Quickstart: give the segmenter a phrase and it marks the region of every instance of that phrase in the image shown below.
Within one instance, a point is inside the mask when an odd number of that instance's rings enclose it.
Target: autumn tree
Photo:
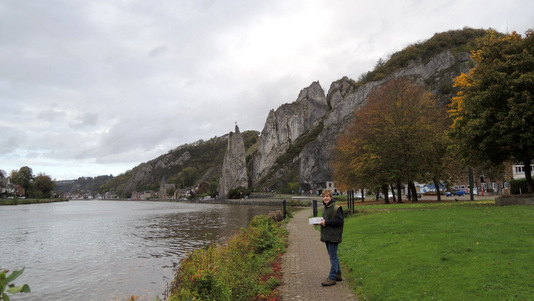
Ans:
[[[450,135],[455,138],[463,157],[471,165],[476,165],[482,161],[490,161],[495,165],[511,159],[524,164],[529,193],[533,191],[534,184],[531,173],[530,165],[534,156],[534,31],[528,30],[524,38],[515,32],[505,35],[492,32],[479,40],[478,50],[472,52],[472,59],[477,63],[476,67],[456,78],[455,84],[460,90],[451,105],[450,115],[454,121]]]
[[[397,194],[400,198],[400,191],[401,183],[409,183],[414,201],[418,201],[413,182],[427,178],[432,169],[429,161],[439,162],[436,144],[436,140],[441,138],[448,127],[444,121],[447,117],[443,109],[437,108],[435,100],[427,90],[403,78],[391,80],[369,96],[366,106],[356,112],[352,122],[336,143],[333,162],[335,180],[345,186],[365,186],[369,187],[379,184],[383,186],[385,197],[387,192],[387,184],[395,184],[399,190]]]
[[[25,190],[27,194],[29,191],[33,182],[33,178],[34,178],[32,169],[28,166],[24,166],[19,169],[19,171],[13,170],[11,174],[11,181],[15,184],[22,186]]]
[[[446,184],[447,190],[456,181],[462,167],[460,162],[460,158],[457,149],[452,147],[453,143],[451,138],[447,135],[451,125],[451,120],[447,114],[446,108],[439,109],[436,109],[434,123],[429,135],[433,135],[433,137],[428,137],[431,142],[429,152],[430,155],[424,158],[425,164],[428,167],[426,180],[432,181],[437,191],[437,200],[441,202],[441,192],[439,188],[442,182]]]
[[[39,175],[34,178],[34,185],[33,185],[35,196],[47,198],[51,196],[52,189],[53,191],[57,184],[53,181],[51,177],[43,173],[39,173]]]

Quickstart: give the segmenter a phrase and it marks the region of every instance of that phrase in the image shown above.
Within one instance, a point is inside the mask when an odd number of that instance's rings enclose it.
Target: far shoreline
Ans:
[[[61,198],[49,199],[37,199],[15,198],[11,198],[13,199],[7,198],[9,199],[0,199],[0,206],[6,206],[36,204],[54,203],[59,202],[67,202],[70,200]]]

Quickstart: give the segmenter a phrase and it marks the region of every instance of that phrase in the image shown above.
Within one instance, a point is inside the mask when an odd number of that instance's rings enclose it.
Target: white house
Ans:
[[[512,173],[513,179],[518,179],[525,178],[525,168],[524,164],[516,164],[512,166]],[[531,170],[531,174],[534,174],[534,164],[531,164],[530,167]]]

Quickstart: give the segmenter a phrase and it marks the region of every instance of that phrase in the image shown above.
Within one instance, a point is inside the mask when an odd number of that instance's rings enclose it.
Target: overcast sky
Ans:
[[[428,39],[435,33],[467,27],[522,33],[534,26],[534,0],[501,1],[483,0],[477,1],[442,0],[384,1],[338,0],[311,1],[277,0],[272,1],[230,0],[149,1],[107,0],[76,1],[70,0],[0,0],[0,168],[8,173],[23,166],[30,166],[35,174],[44,173],[57,180],[76,179],[82,176],[117,175],[183,144],[224,135],[233,130],[236,120],[241,130],[262,130],[269,111],[296,99],[300,90],[318,80],[326,93],[332,82],[345,76],[355,79],[373,68],[377,61],[411,44]]]

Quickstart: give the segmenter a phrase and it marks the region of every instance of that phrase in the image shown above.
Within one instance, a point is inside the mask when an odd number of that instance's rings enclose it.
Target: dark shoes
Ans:
[[[338,273],[335,280],[333,279],[327,278],[326,281],[322,282],[322,286],[330,286],[335,285],[337,281],[343,281],[343,278],[341,276],[341,272],[339,275]]]
[[[331,286],[336,284],[336,280],[328,278],[327,277],[326,281],[322,282],[322,286]]]

